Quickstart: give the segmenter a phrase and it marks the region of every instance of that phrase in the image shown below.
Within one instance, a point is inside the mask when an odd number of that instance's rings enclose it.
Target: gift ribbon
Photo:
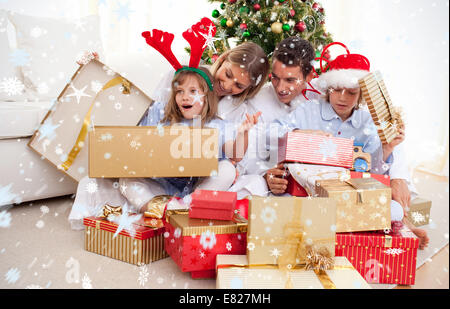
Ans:
[[[105,204],[102,209],[102,214],[98,217],[109,219],[107,218],[111,215],[115,216],[123,214],[122,213],[122,206],[112,206],[108,204]]]
[[[123,89],[123,94],[129,94],[131,87],[131,83],[122,77],[118,76],[111,80],[106,83],[100,91],[96,94],[84,119],[83,124],[76,140],[75,144],[72,148],[68,155],[68,159],[61,165],[65,172],[67,171],[73,163],[76,158],[80,152],[87,135],[89,126],[91,121],[91,116],[95,101],[100,93],[105,90],[118,85],[122,83]]]
[[[278,265],[256,264],[258,265],[235,264],[224,264],[220,265],[217,265],[216,270],[222,269],[278,269]],[[335,285],[324,270],[314,270],[314,272],[324,288],[327,289],[336,289]],[[306,265],[296,265],[287,272],[287,278],[285,284],[285,289],[293,289],[293,283],[290,274],[293,272],[309,271],[308,270]],[[355,268],[351,265],[335,265],[328,270],[352,270]]]

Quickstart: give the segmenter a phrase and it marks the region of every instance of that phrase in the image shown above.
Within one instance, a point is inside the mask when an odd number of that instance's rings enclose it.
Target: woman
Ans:
[[[246,42],[226,52],[219,57],[211,68],[211,72],[213,76],[214,90],[219,98],[219,116],[226,120],[236,123],[242,122],[246,113],[253,114],[257,112],[253,106],[249,106],[246,100],[255,96],[267,80],[269,72],[269,62],[262,48],[257,44],[250,42]],[[139,212],[125,197],[141,195],[143,191],[148,189],[138,182],[134,183],[131,179],[96,179],[85,177],[79,183],[75,200],[69,217],[69,221],[73,229],[83,229],[82,219],[87,216],[97,215],[106,203],[113,206],[126,205],[130,211]],[[238,192],[238,198],[242,198],[248,195],[262,195],[267,193],[266,181],[259,175],[241,175],[230,189],[230,191]],[[170,93],[166,91],[158,91],[151,96],[155,101],[168,102]],[[173,77],[173,72],[169,72],[155,89],[169,89],[170,83]],[[99,58],[94,53],[92,57]]]

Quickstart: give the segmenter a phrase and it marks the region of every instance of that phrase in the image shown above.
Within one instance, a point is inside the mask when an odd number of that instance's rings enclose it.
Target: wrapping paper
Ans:
[[[302,263],[306,260],[306,253],[308,248],[318,249],[323,248],[327,250],[334,256],[334,252],[336,224],[336,204],[333,199],[325,198],[272,197],[261,197],[253,196],[249,202],[249,222],[247,240],[247,253],[249,265],[260,264],[272,264],[287,263],[292,265]]]
[[[388,175],[375,174],[371,173],[363,172],[357,172],[351,171],[350,173],[350,177],[353,178],[357,179],[358,178],[373,178],[379,181],[385,185],[389,187],[390,187],[390,176]]]
[[[362,178],[360,179],[351,179],[345,182],[338,180],[328,180],[318,181],[316,190],[319,196],[333,198],[336,202],[337,206],[336,225],[336,232],[350,232],[359,231],[382,230],[391,228],[391,189],[373,178]]]
[[[206,219],[221,220],[232,220],[235,212],[237,199],[237,193],[235,192],[216,191],[202,190],[196,190],[192,195],[192,200],[190,205],[189,214],[190,218]]]
[[[82,221],[86,227],[85,232],[85,250],[137,265],[146,264],[167,257],[164,247],[164,239],[163,235],[164,229],[161,220],[147,219],[141,219],[133,225],[133,231],[124,229],[114,238],[114,235],[118,228],[117,224],[98,217],[87,217]]]
[[[409,209],[408,216],[409,219],[416,227],[429,224],[431,207],[432,201],[424,198],[419,197],[411,201]]]
[[[247,221],[243,219],[240,221],[208,220],[189,218],[188,213],[176,213],[172,214],[169,210],[166,214],[167,221],[164,222],[166,230],[165,237],[165,247],[167,252],[183,272],[192,272],[214,270],[216,261],[217,254],[245,254],[246,246]],[[197,274],[201,277],[203,272],[201,272],[192,274],[193,278]]]
[[[345,256],[365,279],[368,283],[392,284],[413,285],[415,281],[417,250],[419,243],[419,239],[405,226],[398,231],[387,234],[380,232],[336,233],[336,256]]]
[[[329,288],[346,289],[372,289],[345,257],[335,257],[334,262],[335,266],[334,269],[325,271],[325,274],[318,274],[313,270],[295,269],[285,272],[272,265],[249,266],[246,255],[217,255],[217,274],[216,287],[219,289],[283,289],[287,288],[302,289],[310,288],[319,289]]]

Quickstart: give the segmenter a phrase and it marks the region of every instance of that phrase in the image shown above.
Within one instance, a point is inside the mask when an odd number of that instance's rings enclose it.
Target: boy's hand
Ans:
[[[274,168],[268,170],[264,176],[266,180],[269,190],[274,194],[283,194],[286,192],[287,188],[288,181],[283,177],[287,176],[283,166],[283,164],[279,164]]]
[[[397,146],[405,140],[405,133],[404,128],[399,128],[398,131],[399,134],[388,144],[383,144],[383,148],[384,160],[386,160],[393,151],[396,146]]]
[[[319,130],[301,130],[297,129],[293,131],[296,132],[310,134],[320,135],[328,137],[333,137],[333,135],[331,133]]]
[[[261,112],[257,112],[256,114],[252,115],[246,114],[246,119],[241,125],[238,130],[239,131],[237,132],[242,134],[247,132],[256,125],[261,114]]]

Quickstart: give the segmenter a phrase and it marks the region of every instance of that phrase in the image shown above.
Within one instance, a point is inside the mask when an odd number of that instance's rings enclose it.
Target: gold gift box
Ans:
[[[431,206],[432,202],[429,200],[419,197],[411,201],[409,209],[408,214],[409,221],[417,227],[420,226],[429,224]]]
[[[372,178],[362,178],[360,179],[352,179],[344,181],[336,180],[323,180],[315,182],[317,187],[316,191],[319,196],[333,198],[337,203],[336,226],[336,232],[349,232],[391,229],[391,189],[380,182]]]
[[[302,264],[306,259],[307,249],[321,250],[326,249],[332,258],[335,252],[336,210],[336,204],[333,199],[325,198],[274,197],[261,197],[253,196],[249,201],[249,220],[247,236],[247,253],[249,265],[260,264]]]
[[[371,289],[370,286],[345,257],[334,257],[334,268],[329,270],[319,272],[312,270],[306,270],[303,266],[299,266],[287,271],[280,270],[276,265],[267,265],[249,266],[246,255],[217,255],[216,264],[217,273],[216,286],[217,289],[284,289],[288,288],[299,289],[361,289]]]

